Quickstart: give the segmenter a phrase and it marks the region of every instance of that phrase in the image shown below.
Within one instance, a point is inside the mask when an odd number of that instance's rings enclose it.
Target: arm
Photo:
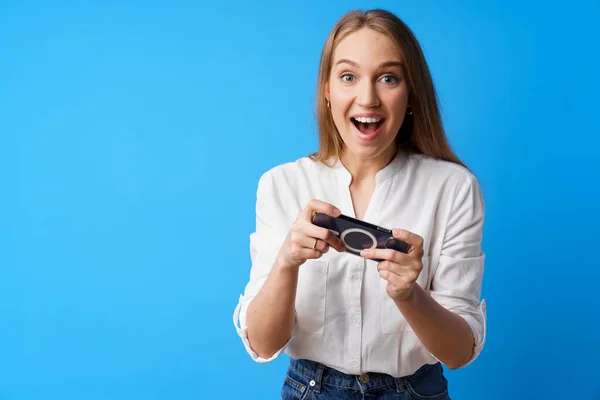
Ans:
[[[430,352],[450,369],[456,369],[468,363],[473,354],[474,342],[473,334],[468,324],[461,316],[446,309],[437,302],[419,286],[415,284],[411,293],[407,299],[394,301],[419,339]]]
[[[485,256],[482,250],[483,230],[485,214],[483,198],[479,184],[476,178],[471,175],[456,192],[452,209],[447,222],[444,238],[439,260],[436,266],[431,266],[433,275],[429,294],[432,299],[445,309],[461,318],[455,318],[461,325],[469,327],[467,336],[460,341],[464,347],[458,358],[451,357],[448,361],[455,369],[469,364],[475,360],[483,348],[485,342],[486,324],[486,303],[481,298]],[[438,354],[432,346],[432,354],[446,357],[446,351]],[[452,339],[446,338],[447,345],[452,347],[454,343]]]
[[[295,323],[295,302],[298,273],[298,268],[287,268],[282,265],[275,263],[268,276],[263,287],[249,305],[246,319],[248,339],[252,348],[260,358],[270,359],[290,340]]]
[[[481,251],[482,231],[484,217],[483,202],[475,177],[470,177],[457,192],[446,227],[444,239],[438,265],[432,268],[433,277],[429,294],[415,282],[422,270],[423,238],[408,231],[394,230],[394,236],[412,245],[408,255],[391,250],[368,252],[365,256],[369,258],[379,258],[387,260],[378,265],[380,276],[388,281],[387,292],[425,347],[437,358],[451,369],[459,368],[473,361],[482,349],[485,338],[485,302],[480,302],[484,255]]]
[[[283,242],[279,239],[281,235],[281,221],[288,218],[282,214],[281,200],[278,195],[271,177],[263,176],[260,181],[257,193],[256,218],[256,230],[251,236],[251,254],[252,264],[250,280],[234,314],[234,323],[247,350],[254,360],[260,362],[268,362],[277,357],[287,346],[292,337],[295,324],[295,302],[299,268],[308,259],[320,258],[331,246],[343,252],[344,246],[340,239],[331,234],[329,230],[312,225],[311,220],[314,210],[332,215],[336,213],[334,206],[312,199],[307,206],[300,212]],[[239,315],[240,327],[236,327]]]

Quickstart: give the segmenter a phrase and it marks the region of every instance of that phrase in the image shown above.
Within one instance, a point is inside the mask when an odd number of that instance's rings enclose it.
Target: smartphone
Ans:
[[[344,215],[335,218],[323,213],[316,212],[313,216],[312,223],[318,226],[329,229],[335,235],[341,238],[344,243],[346,248],[346,252],[359,256],[362,249],[375,248],[383,249],[388,248],[396,250],[403,253],[409,253],[410,245],[404,241],[394,238],[391,230],[375,225]],[[378,262],[383,260],[373,260]]]

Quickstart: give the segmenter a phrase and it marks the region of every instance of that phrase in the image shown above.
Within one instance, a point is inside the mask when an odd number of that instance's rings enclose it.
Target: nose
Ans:
[[[375,84],[369,80],[363,80],[359,86],[356,100],[359,106],[367,108],[371,108],[379,106],[380,104]]]

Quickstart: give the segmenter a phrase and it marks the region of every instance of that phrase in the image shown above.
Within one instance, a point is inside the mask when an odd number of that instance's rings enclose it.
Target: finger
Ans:
[[[304,210],[304,216],[307,221],[312,222],[312,219],[315,212],[320,212],[328,215],[332,217],[338,217],[341,213],[341,211],[333,205],[316,199],[311,199],[307,205]]]
[[[412,253],[422,251],[423,245],[423,238],[415,233],[403,229],[395,228],[392,232],[394,237],[407,243],[411,246],[409,253]]]
[[[401,265],[386,261],[378,263],[377,269],[380,276],[398,288],[404,285],[403,284],[415,282],[419,277],[421,270],[417,267]]]
[[[334,234],[328,229],[317,226],[307,222],[299,224],[301,230],[307,237],[317,238],[322,240],[333,247],[339,252],[345,251],[345,246],[342,240]]]
[[[385,260],[377,264],[377,271],[388,271],[389,273],[401,276],[405,275],[413,271],[414,267],[411,265],[404,265],[395,263],[390,261]]]
[[[301,243],[302,247],[307,248],[311,250],[316,250],[322,253],[326,253],[327,252],[329,248],[329,244],[323,240],[312,237],[305,236],[301,239]]]
[[[397,274],[394,273],[387,269],[380,269],[379,268],[378,273],[380,277],[388,282],[395,287],[397,287],[401,286],[403,282],[403,278]]]
[[[321,252],[317,250],[308,249],[304,249],[301,251],[301,255],[303,259],[317,259],[321,257],[324,253]]]
[[[384,269],[378,269],[378,273],[381,278],[393,284],[392,280],[393,281],[395,282],[396,278],[391,275],[397,275],[393,273],[388,270]]]
[[[399,264],[394,263],[390,261],[385,260],[378,263],[377,268],[378,271],[382,271],[384,270],[394,274],[400,274],[402,270],[402,266]]]
[[[388,282],[395,287],[401,286],[406,279],[405,274],[402,273],[402,266],[388,261],[381,261],[377,267],[378,273],[380,277]]]
[[[393,249],[389,249],[370,248],[361,251],[361,256],[367,259],[372,259],[387,260],[398,264],[407,265],[411,264],[414,260],[414,255],[408,254],[403,253]]]

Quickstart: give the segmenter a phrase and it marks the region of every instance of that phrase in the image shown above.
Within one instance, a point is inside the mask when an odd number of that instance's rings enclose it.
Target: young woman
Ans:
[[[256,230],[251,236],[251,276],[234,314],[236,328],[250,356],[258,362],[269,362],[285,351],[291,358],[281,398],[323,399],[344,398],[417,399],[450,399],[441,363],[454,370],[475,360],[484,345],[486,319],[485,302],[480,299],[484,262],[481,248],[484,207],[477,179],[454,154],[445,137],[432,79],[421,49],[410,29],[397,16],[382,10],[348,12],[336,25],[325,42],[320,65],[317,105],[320,143],[318,153],[267,170],[257,185]],[[344,252],[345,245],[334,233],[311,223],[315,211],[335,217],[342,214],[393,229],[393,236],[410,244],[408,254],[389,249],[367,249],[359,256]]]

